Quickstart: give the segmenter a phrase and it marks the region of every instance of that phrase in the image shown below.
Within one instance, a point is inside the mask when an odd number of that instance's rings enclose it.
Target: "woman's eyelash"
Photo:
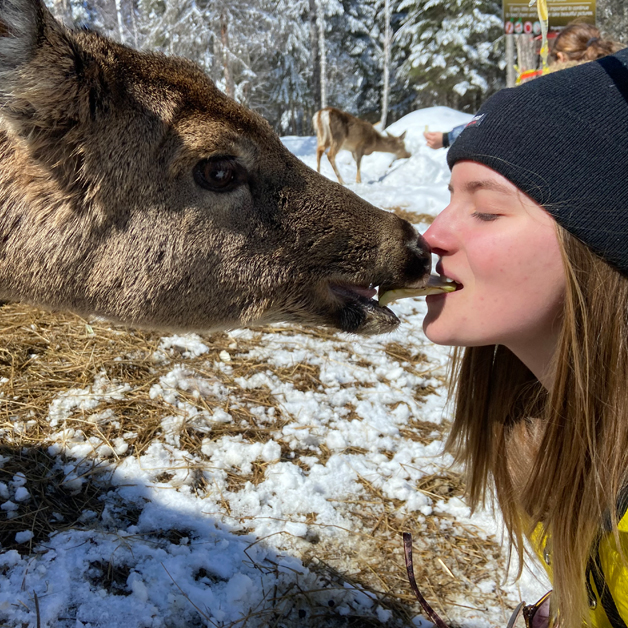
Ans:
[[[496,220],[499,216],[499,214],[486,213],[478,212],[474,212],[471,216],[478,219],[478,220],[490,222]]]

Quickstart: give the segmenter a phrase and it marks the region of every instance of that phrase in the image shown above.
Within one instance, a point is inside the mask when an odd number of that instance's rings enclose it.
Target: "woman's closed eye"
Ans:
[[[496,213],[491,213],[477,212],[477,211],[470,215],[475,218],[481,221],[490,222],[495,220],[501,215]]]

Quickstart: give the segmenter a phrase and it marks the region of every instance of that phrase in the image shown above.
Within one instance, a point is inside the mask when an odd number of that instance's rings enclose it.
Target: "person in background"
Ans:
[[[552,52],[555,62],[550,65],[550,72],[561,70],[585,62],[595,60],[623,49],[626,45],[603,38],[599,30],[592,24],[577,22],[566,26],[555,38]],[[433,149],[446,148],[450,147],[466,126],[465,124],[454,127],[450,132],[437,132],[425,131],[424,135],[428,147]]]
[[[428,147],[435,149],[444,147],[447,148],[452,144],[466,126],[466,123],[453,128],[451,131],[443,133],[444,132],[435,132],[425,131],[424,134]]]
[[[590,24],[577,22],[567,25],[554,39],[552,54],[557,61],[549,67],[553,70],[564,69],[564,64],[575,64],[595,60],[604,56],[617,52],[626,46],[624,44],[603,38],[598,28]]]
[[[468,502],[475,510],[494,494],[512,544],[521,561],[528,560],[523,539],[528,538],[552,582],[552,596],[524,611],[528,627],[546,628],[560,622],[561,628],[626,628],[628,619],[628,321],[628,49],[589,63],[584,63],[496,93],[480,109],[449,150],[451,201],[423,235],[439,259],[435,271],[456,284],[456,291],[427,296],[427,313],[423,325],[426,336],[436,344],[456,346],[451,383],[455,394],[454,418],[446,448],[466,470]]]

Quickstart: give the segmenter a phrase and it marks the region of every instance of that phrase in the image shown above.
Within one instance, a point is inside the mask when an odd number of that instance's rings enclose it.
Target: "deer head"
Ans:
[[[386,131],[386,138],[389,142],[388,144],[389,148],[389,152],[394,153],[397,159],[410,158],[412,154],[406,150],[404,139],[405,141],[406,131],[405,131],[399,136],[395,136]]]
[[[0,298],[19,299],[43,306],[100,315],[116,321],[149,328],[206,330],[285,321],[329,326],[358,333],[381,333],[397,325],[395,314],[373,301],[374,287],[422,286],[430,267],[429,248],[410,224],[363,201],[344,188],[316,174],[285,149],[266,121],[222,94],[196,65],[183,59],[137,52],[89,31],[69,31],[56,22],[40,0],[0,0]]]

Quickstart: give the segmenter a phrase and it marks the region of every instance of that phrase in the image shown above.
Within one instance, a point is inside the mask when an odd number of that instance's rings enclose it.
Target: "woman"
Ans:
[[[467,468],[470,503],[476,508],[493,488],[516,552],[523,558],[523,538],[527,536],[545,561],[553,583],[552,605],[559,610],[562,626],[625,626],[628,621],[628,518],[623,501],[628,483],[628,50],[537,79],[517,88],[500,91],[485,104],[449,150],[448,161],[452,171],[450,204],[435,220],[424,236],[440,258],[436,270],[458,283],[457,291],[427,297],[426,336],[436,343],[456,346],[456,410],[448,447]]]

